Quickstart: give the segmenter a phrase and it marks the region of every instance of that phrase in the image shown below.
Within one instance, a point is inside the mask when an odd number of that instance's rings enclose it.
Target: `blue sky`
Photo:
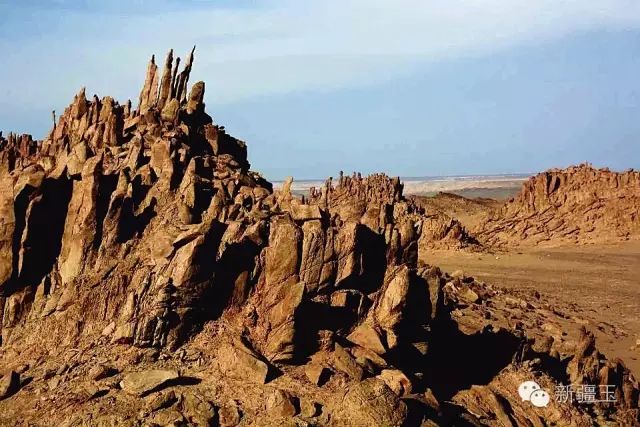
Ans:
[[[82,85],[87,87],[87,94],[137,100],[148,59],[153,52],[162,60],[170,46],[182,57],[193,44],[197,45],[193,79],[207,81],[205,100],[210,114],[234,135],[247,141],[252,168],[275,180],[291,175],[299,179],[327,177],[341,169],[409,176],[531,172],[587,161],[617,169],[640,168],[640,3],[636,0],[445,0],[204,1],[188,0],[128,1],[0,1],[0,130],[26,132],[42,137],[50,127],[50,110],[62,111]]]

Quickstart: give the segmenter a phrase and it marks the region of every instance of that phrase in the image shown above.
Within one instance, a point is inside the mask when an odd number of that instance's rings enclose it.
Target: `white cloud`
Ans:
[[[178,54],[185,54],[192,44],[198,44],[194,77],[208,82],[208,99],[219,103],[298,90],[324,90],[370,84],[393,78],[430,63],[460,57],[489,54],[497,50],[546,41],[579,31],[634,29],[640,27],[640,2],[633,0],[336,0],[313,1],[288,0],[264,2],[253,8],[220,8],[199,6],[180,11],[149,5],[149,13],[126,14],[126,6],[110,8],[108,13],[67,10],[59,16],[47,11],[31,11],[28,23],[40,36],[21,41],[16,46],[16,40],[0,41],[4,58],[0,73],[0,95],[19,98],[25,105],[58,104],[69,100],[80,85],[85,84],[90,92],[136,98],[149,54],[155,51],[161,64],[168,47],[175,47]]]

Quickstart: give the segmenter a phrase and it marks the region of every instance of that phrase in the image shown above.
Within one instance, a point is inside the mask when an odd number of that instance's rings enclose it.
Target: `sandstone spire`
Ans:
[[[171,93],[170,98],[175,98],[176,96],[178,72],[181,59],[177,56],[176,60],[172,74],[171,87]]]
[[[175,97],[182,103],[187,101],[187,85],[189,78],[193,62],[194,56],[195,46],[194,46],[188,57],[183,70],[179,75],[177,79],[176,92]]]
[[[144,85],[141,91],[140,96],[138,110],[141,114],[146,111],[153,106],[154,106],[155,96],[157,92],[158,81],[157,70],[157,66],[155,63],[155,55],[152,56],[148,66]]]
[[[165,62],[163,73],[161,80],[158,96],[157,106],[159,110],[163,110],[162,109],[169,98],[171,93],[172,72],[173,56],[173,48],[168,53]]]
[[[187,112],[190,114],[201,109],[204,105],[203,102],[205,87],[205,82],[199,81],[192,86],[191,90],[187,104]]]

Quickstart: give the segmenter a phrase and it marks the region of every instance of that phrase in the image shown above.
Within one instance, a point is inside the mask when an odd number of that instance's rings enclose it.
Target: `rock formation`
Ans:
[[[341,172],[336,185],[330,177],[321,189],[311,188],[308,203],[319,205],[328,210],[331,215],[340,217],[344,220],[359,221],[373,229],[383,227],[382,218],[392,216],[396,224],[405,224],[398,229],[404,232],[405,237],[409,235],[407,224],[417,224],[419,259],[428,259],[428,251],[432,249],[447,249],[478,248],[478,243],[459,221],[441,212],[422,206],[419,200],[403,196],[403,186],[398,177],[391,178],[383,174],[376,174],[366,177],[354,173],[352,177],[345,176]]]
[[[484,243],[492,245],[581,243],[624,240],[640,237],[640,172],[631,170],[621,173],[603,169],[596,169],[587,163],[582,165],[561,170],[555,169],[536,175],[525,182],[519,195],[505,204],[502,208],[488,217],[475,231],[475,236]]]
[[[401,183],[382,176],[343,178],[304,201],[292,196],[287,186],[274,194],[270,183],[249,168],[245,143],[230,136],[205,113],[203,81],[186,88],[194,56],[192,50],[181,72],[170,51],[161,76],[152,57],[137,107],[96,96],[88,101],[83,88],[43,142],[12,135],[0,141],[0,425],[130,426],[145,425],[346,425],[543,425],[547,422],[589,426],[591,418],[631,425],[638,421],[638,384],[622,364],[608,361],[598,352],[587,330],[574,340],[539,325],[565,321],[542,301],[528,302],[464,276],[451,277],[436,268],[417,264],[419,243],[424,233],[424,214],[402,197]],[[555,401],[544,409],[519,400],[516,384],[533,377],[546,387],[569,380],[597,385],[610,383],[616,402],[584,406]]]

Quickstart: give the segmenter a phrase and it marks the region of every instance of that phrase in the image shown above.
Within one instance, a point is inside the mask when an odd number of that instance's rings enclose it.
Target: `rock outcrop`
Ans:
[[[541,302],[528,302],[464,276],[453,277],[417,262],[420,242],[425,234],[425,214],[403,198],[400,181],[382,176],[344,178],[303,200],[292,197],[287,185],[275,194],[269,182],[250,170],[245,143],[226,134],[205,111],[203,82],[187,87],[194,56],[192,50],[182,71],[169,52],[161,76],[152,57],[137,107],[96,96],[87,101],[83,88],[43,142],[12,135],[0,143],[0,373],[4,390],[0,404],[0,424],[70,425],[481,425],[544,425],[546,417],[560,423],[583,425],[594,416],[620,424],[638,422],[638,385],[625,367],[600,356],[586,331],[572,341],[564,335],[549,335],[540,323],[565,320]],[[611,385],[618,401],[586,407],[573,402],[555,402],[547,408],[537,408],[517,397],[517,382],[533,376],[548,387],[568,380]]]
[[[632,170],[620,173],[604,169],[596,169],[587,163],[582,165],[561,170],[555,169],[536,175],[525,182],[519,195],[505,204],[501,209],[495,212],[479,225],[475,233],[476,237],[484,243],[491,245],[528,245],[614,241],[626,240],[640,236],[640,172]]]
[[[384,219],[391,217],[399,226],[398,231],[404,234],[405,240],[410,240],[414,235],[418,237],[417,242],[420,255],[419,259],[428,259],[428,252],[433,249],[479,249],[479,243],[465,228],[459,221],[439,211],[424,207],[416,198],[406,198],[403,193],[403,185],[398,177],[392,178],[380,173],[365,177],[355,172],[350,178],[341,172],[336,184],[331,177],[321,189],[311,188],[308,200],[309,204],[316,204],[328,210],[330,214],[347,220],[358,221],[372,228],[385,228]],[[408,224],[417,224],[416,234],[412,235],[408,229]]]

